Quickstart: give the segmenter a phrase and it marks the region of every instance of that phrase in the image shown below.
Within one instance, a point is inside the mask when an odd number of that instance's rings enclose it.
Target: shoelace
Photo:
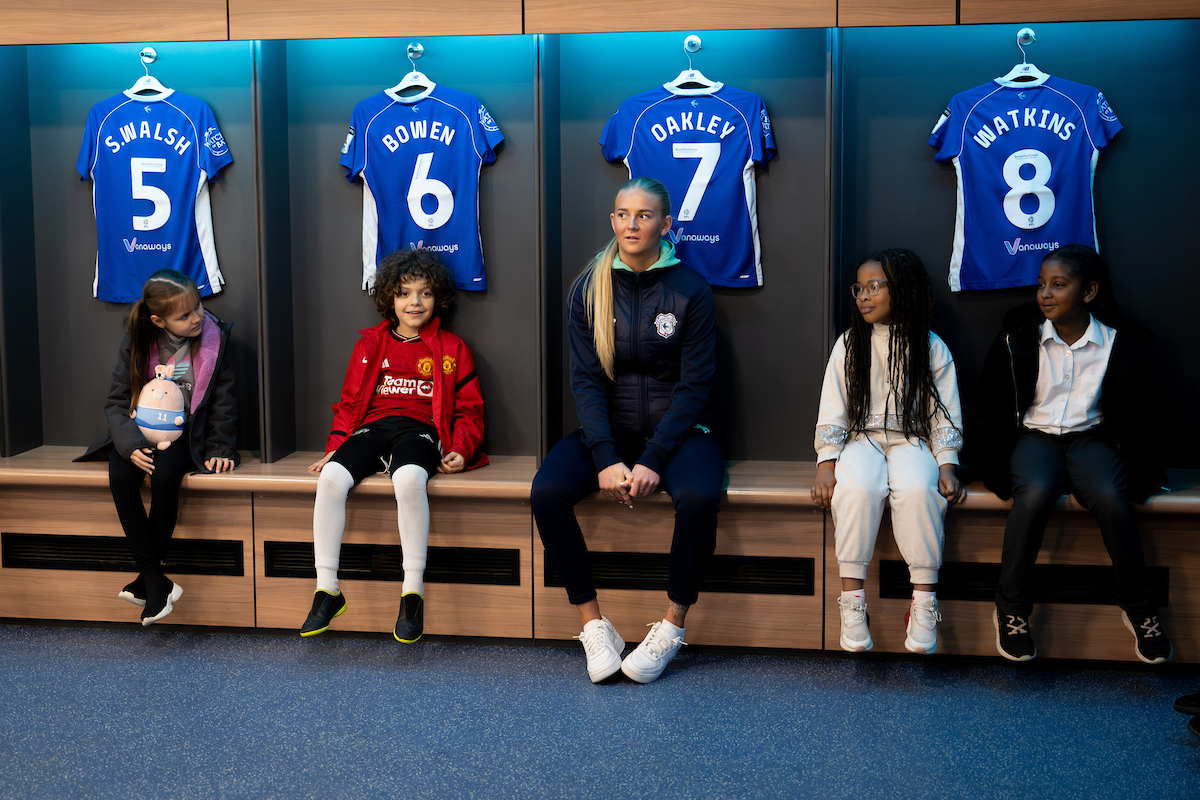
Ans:
[[[1147,617],[1144,622],[1139,625],[1144,630],[1143,638],[1152,638],[1163,635],[1159,629],[1159,622],[1157,616]]]
[[[646,625],[651,628],[650,633],[640,646],[646,650],[652,657],[657,658],[661,656],[666,649],[675,644],[686,646],[687,643],[677,636],[669,637],[661,631],[661,621]]]
[[[843,597],[838,597],[837,601],[842,610],[843,624],[851,627],[859,625],[865,621],[866,609],[866,604],[851,598]]]
[[[606,638],[606,631],[601,626],[588,631],[586,630],[571,638],[579,639],[585,648],[585,653],[590,657],[598,654],[604,647],[604,641]]]
[[[1027,625],[1027,621],[1019,616],[1005,615],[1007,619],[1006,625],[1009,629],[1008,635],[1013,636],[1023,634],[1028,635]]]
[[[913,616],[919,626],[929,630],[933,629],[937,622],[942,621],[942,617],[935,604],[924,605],[913,603],[912,608],[915,613]]]

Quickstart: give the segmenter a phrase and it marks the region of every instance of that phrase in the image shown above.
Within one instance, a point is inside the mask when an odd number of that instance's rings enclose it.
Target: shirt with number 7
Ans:
[[[97,228],[97,256],[92,295],[110,302],[132,302],[141,298],[143,285],[149,276],[160,269],[173,269],[194,280],[204,297],[221,291],[224,281],[217,260],[208,186],[233,159],[209,106],[201,100],[170,89],[166,93],[145,97],[125,92],[96,104],[89,112],[76,167],[82,179],[93,181],[93,202]]]
[[[1098,156],[1122,127],[1100,90],[1051,76],[1028,82],[1003,81],[998,79],[954,96],[930,135],[928,143],[938,149],[934,160],[954,162],[957,175],[957,215],[949,275],[951,291],[1029,286],[1036,284],[1042,259],[1053,249],[1070,244],[1087,244],[1099,250],[1093,203],[1093,185]]]
[[[486,290],[486,279],[479,225],[478,197],[481,166],[496,161],[495,148],[505,139],[487,109],[473,95],[435,85],[417,94],[405,97],[386,90],[356,104],[339,163],[346,168],[346,177],[352,183],[360,174],[363,178],[362,289],[373,289],[378,260],[399,249],[424,249],[434,252],[454,276],[456,289]]]
[[[714,286],[755,287],[763,285],[756,193],[755,165],[765,165],[776,153],[769,115],[761,96],[719,83],[709,87],[689,89],[663,85],[625,100],[605,126],[600,141],[605,159],[625,162],[631,178],[650,177],[661,181],[670,193],[673,209],[673,225],[667,235],[680,259]]]

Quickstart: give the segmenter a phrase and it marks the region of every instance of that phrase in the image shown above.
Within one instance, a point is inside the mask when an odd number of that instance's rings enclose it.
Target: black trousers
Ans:
[[[724,464],[719,445],[714,435],[695,430],[681,442],[661,476],[661,487],[670,494],[676,511],[674,532],[669,561],[668,598],[681,606],[696,603],[704,570],[714,551],[718,507],[724,474]],[[577,430],[563,439],[551,450],[534,479],[531,496],[531,505],[547,555],[563,579],[571,604],[580,604],[596,598],[585,541],[574,513],[574,507],[579,501],[598,490],[598,476],[589,450],[583,442],[583,430]],[[632,467],[645,444],[640,442],[619,443],[619,451],[625,463]],[[629,511],[615,509],[614,514]]]
[[[1064,492],[1069,490],[1097,521],[1114,568],[1119,606],[1131,616],[1156,613],[1147,582],[1144,556],[1133,505],[1128,494],[1127,474],[1124,461],[1101,427],[1080,433],[1056,435],[1026,429],[1019,434],[1010,462],[1013,481],[1013,505],[1005,525],[1000,582],[995,604],[1001,613],[1027,617],[1033,607],[1028,591],[1029,575],[1036,560],[1053,506]]]
[[[146,473],[113,449],[110,454],[109,465],[110,488],[119,518],[139,573],[161,570],[167,547],[177,521],[180,483],[185,474],[196,469],[190,454],[187,432],[165,450],[155,452],[154,459],[155,469],[150,478],[151,502],[149,514],[145,509],[141,494]]]

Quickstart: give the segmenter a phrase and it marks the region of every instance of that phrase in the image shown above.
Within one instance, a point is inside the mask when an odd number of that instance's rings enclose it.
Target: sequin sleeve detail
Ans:
[[[961,431],[953,427],[944,427],[933,431],[931,435],[932,451],[934,455],[946,450],[961,451],[963,444],[963,437]]]
[[[841,449],[847,437],[848,433],[847,429],[834,425],[818,425],[815,431],[815,447],[818,451],[822,448],[831,446]]]

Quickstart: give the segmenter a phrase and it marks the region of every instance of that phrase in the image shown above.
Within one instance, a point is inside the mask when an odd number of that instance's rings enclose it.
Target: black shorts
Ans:
[[[435,474],[441,459],[441,447],[436,429],[425,423],[403,416],[391,416],[372,422],[355,431],[336,451],[331,460],[340,464],[350,473],[356,484],[368,476],[380,472],[391,472],[403,465],[414,464],[423,467],[430,476]]]

